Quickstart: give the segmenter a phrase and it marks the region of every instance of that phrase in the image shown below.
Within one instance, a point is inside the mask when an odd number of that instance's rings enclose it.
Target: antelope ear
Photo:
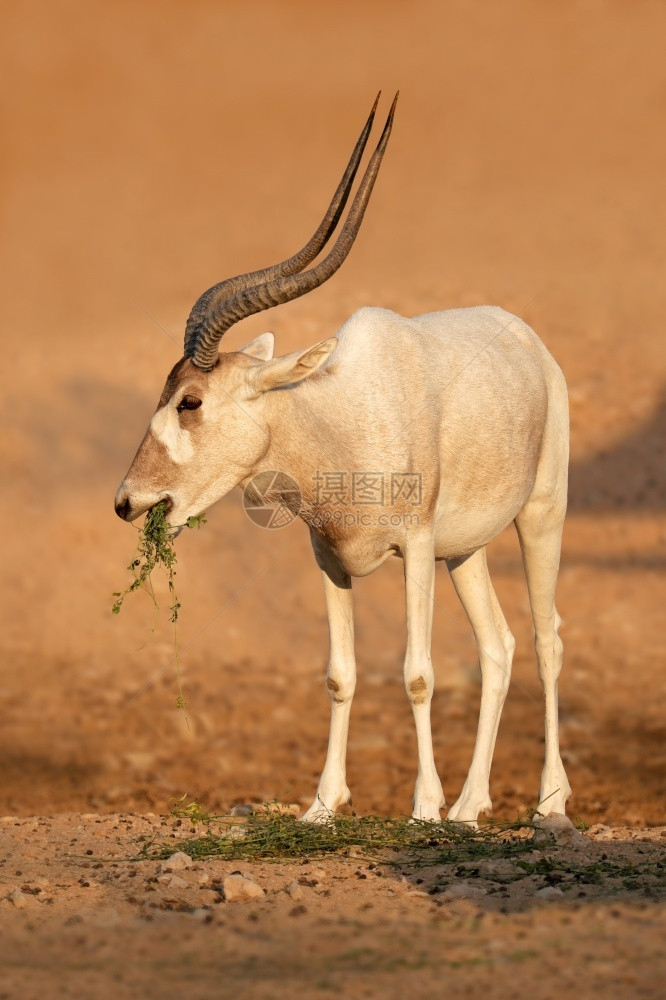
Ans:
[[[238,353],[242,353],[258,359],[262,361],[267,361],[273,358],[274,350],[274,334],[271,332],[267,332],[260,335],[240,349]]]
[[[304,351],[280,357],[253,368],[248,372],[251,388],[258,394],[276,388],[297,382],[311,375],[322,367],[331,355],[338,343],[337,338],[329,338]]]

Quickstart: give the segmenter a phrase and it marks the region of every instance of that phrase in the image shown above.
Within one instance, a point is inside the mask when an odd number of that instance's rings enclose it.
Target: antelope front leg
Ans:
[[[327,757],[313,804],[302,817],[303,821],[323,823],[330,819],[338,807],[349,802],[351,797],[346,781],[346,751],[350,713],[356,678],[351,580],[346,574],[334,574],[334,581],[324,569],[323,574],[329,624],[330,642],[330,654],[326,683],[331,705],[331,719]]]
[[[435,767],[432,743],[430,711],[434,684],[434,676],[431,659],[431,640],[434,588],[434,556],[431,539],[426,544],[406,551],[404,555],[406,595],[407,627],[407,646],[404,667],[404,677],[407,693],[411,702],[416,728],[418,752],[418,770],[413,803],[413,818],[435,822],[440,822],[440,810],[445,804],[442,786]]]

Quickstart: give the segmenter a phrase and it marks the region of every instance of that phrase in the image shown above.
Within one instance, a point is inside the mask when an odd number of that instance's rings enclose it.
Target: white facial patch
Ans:
[[[151,421],[150,428],[155,438],[163,444],[171,460],[177,464],[182,464],[188,461],[193,457],[194,451],[190,432],[181,427],[176,409],[171,400],[155,413]]]

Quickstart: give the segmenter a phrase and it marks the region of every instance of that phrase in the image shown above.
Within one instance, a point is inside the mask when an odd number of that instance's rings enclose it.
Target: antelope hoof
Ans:
[[[441,810],[445,805],[444,797],[435,799],[415,799],[412,812],[412,820],[415,821],[435,823],[441,823]]]
[[[336,811],[340,806],[351,803],[351,794],[348,788],[345,787],[344,791],[338,795],[332,796],[323,796],[318,792],[313,803],[300,819],[301,822],[306,822],[323,825],[333,822]]]
[[[441,823],[441,817],[440,808],[433,803],[426,805],[421,805],[413,810],[410,823],[424,822],[433,823]]]
[[[447,819],[450,822],[454,822],[464,824],[468,826],[472,829],[478,829],[478,817],[480,813],[492,814],[492,803],[489,797],[478,800],[474,800],[463,795],[461,795],[448,812]]]
[[[539,798],[535,813],[535,819],[542,818],[552,813],[566,814],[566,803],[571,795],[571,788],[562,761],[558,760],[555,764],[545,767],[542,773]]]

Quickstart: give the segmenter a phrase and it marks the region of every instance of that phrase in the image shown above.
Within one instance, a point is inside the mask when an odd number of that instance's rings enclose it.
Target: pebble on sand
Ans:
[[[239,874],[235,874],[229,876],[224,879],[223,886],[224,896],[227,901],[233,901],[256,898],[263,898],[265,894],[264,889],[255,882]]]
[[[554,886],[547,886],[538,890],[536,894],[539,898],[548,900],[551,899],[559,899],[565,894],[561,888]]]
[[[295,901],[299,901],[303,900],[305,895],[302,888],[296,880],[294,880],[285,887],[285,892]]]
[[[166,873],[182,870],[186,870],[192,867],[193,861],[191,857],[183,852],[178,851],[173,854],[165,861],[161,863],[158,870],[161,872]]]
[[[176,875],[172,875],[168,880],[168,887],[171,889],[188,889],[190,886],[188,882],[184,879]]]
[[[536,844],[554,840],[558,845],[573,846],[586,843],[586,839],[581,832],[576,829],[571,821],[566,815],[554,812],[545,817],[535,820],[535,831],[534,840]]]
[[[438,897],[443,901],[463,899],[474,899],[486,895],[487,891],[485,886],[476,884],[472,884],[466,881],[462,881],[450,886]]]

